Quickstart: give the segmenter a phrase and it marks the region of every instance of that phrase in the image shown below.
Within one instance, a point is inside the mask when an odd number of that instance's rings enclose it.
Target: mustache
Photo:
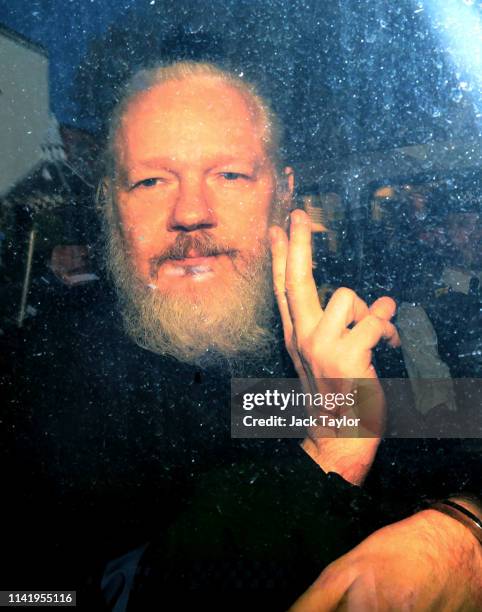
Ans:
[[[224,244],[215,239],[207,231],[201,231],[194,235],[186,234],[178,234],[173,244],[162,252],[149,260],[151,275],[155,275],[162,264],[169,260],[181,260],[187,258],[190,251],[196,251],[196,256],[203,257],[226,255],[234,259],[238,255],[239,251],[226,244]]]

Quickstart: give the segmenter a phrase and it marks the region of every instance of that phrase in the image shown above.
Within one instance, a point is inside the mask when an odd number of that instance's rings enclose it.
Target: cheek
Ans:
[[[244,237],[244,243],[248,249],[255,250],[259,249],[259,245],[267,240],[268,230],[268,217],[264,215],[262,216],[258,214],[258,215],[251,217],[250,221],[245,230]]]
[[[229,227],[230,240],[241,248],[251,250],[256,250],[261,242],[266,240],[270,217],[272,197],[271,192],[264,191],[251,194],[247,197],[240,198],[229,203],[225,203],[224,213],[220,219],[220,229],[223,225],[227,230]]]
[[[158,255],[164,246],[163,231],[162,233],[161,222],[158,215],[153,216],[149,211],[143,211],[134,206],[122,205],[119,208],[119,221],[122,233],[124,237],[125,243],[136,266],[142,273],[147,271],[149,266],[149,259]]]

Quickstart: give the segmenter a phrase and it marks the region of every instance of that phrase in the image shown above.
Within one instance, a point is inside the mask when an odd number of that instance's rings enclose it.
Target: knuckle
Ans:
[[[273,290],[276,297],[279,298],[284,298],[286,294],[285,290],[281,283],[275,281]]]
[[[337,575],[338,569],[337,565],[335,563],[337,562],[332,562],[331,564],[327,566],[320,577],[321,578],[328,582],[332,582],[330,581]]]
[[[334,561],[327,566],[322,573],[319,578],[317,582],[325,584],[330,584],[334,583],[343,571],[346,571],[346,559],[342,557],[339,559]]]
[[[354,303],[358,296],[353,289],[349,289],[348,287],[339,287],[334,293],[330,301],[332,300],[338,302],[347,306]]]
[[[302,342],[298,337],[295,344],[297,352],[305,357],[306,355],[306,346],[304,342]]]
[[[297,289],[296,288],[297,283],[292,281],[292,280],[287,279],[285,284],[286,292],[289,293],[294,293],[292,292]]]
[[[327,352],[325,344],[317,338],[310,335],[303,340],[303,353],[308,359],[319,361],[325,358]]]
[[[355,291],[347,287],[339,287],[334,293],[332,299],[347,301],[351,301],[355,299],[357,295]]]
[[[366,325],[373,328],[375,330],[379,332],[383,332],[385,326],[384,321],[377,316],[373,314],[369,314],[364,320],[366,321]]]
[[[397,333],[396,327],[391,323],[389,322],[384,322],[383,325],[384,334],[385,334],[391,337],[395,336]]]

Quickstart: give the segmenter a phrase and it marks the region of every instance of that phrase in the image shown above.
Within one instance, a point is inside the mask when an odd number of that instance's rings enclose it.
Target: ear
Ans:
[[[294,171],[292,167],[288,166],[286,167],[285,167],[283,171],[285,186],[286,191],[289,193],[290,198],[292,198],[294,193]]]
[[[96,192],[95,202],[97,211],[111,219],[115,211],[113,193],[113,184],[112,179],[105,177],[99,181]]]
[[[279,214],[280,225],[286,230],[288,226],[288,216],[293,207],[294,185],[295,185],[294,172],[292,167],[288,166],[283,169],[278,190]]]

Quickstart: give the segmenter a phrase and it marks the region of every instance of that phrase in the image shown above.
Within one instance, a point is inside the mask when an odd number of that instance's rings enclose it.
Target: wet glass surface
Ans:
[[[366,3],[274,2],[209,2],[210,11],[191,2],[132,2],[113,7],[98,1],[78,5],[65,13],[55,1],[3,7],[0,13],[5,39],[15,39],[15,32],[43,48],[39,49],[20,38],[18,44],[48,58],[50,108],[60,124],[67,159],[53,136],[43,136],[51,155],[57,145],[60,152],[27,169],[2,191],[2,316],[5,329],[18,320],[30,232],[36,227],[29,309],[38,313],[51,289],[49,275],[63,265],[80,274],[97,274],[95,250],[98,227],[92,203],[99,172],[99,150],[105,121],[127,76],[140,67],[162,59],[189,58],[226,61],[237,73],[256,80],[269,97],[286,127],[286,156],[296,171],[297,205],[310,210],[314,221],[315,278],[324,300],[340,283],[354,288],[369,300],[383,293],[436,311],[446,294],[462,303],[447,312],[453,320],[470,299],[475,313],[480,302],[480,98],[479,42],[480,8],[477,2],[403,1],[394,6],[382,1]],[[472,337],[461,353],[465,366],[456,365],[456,374],[480,372],[480,329],[471,329],[478,323],[472,318],[465,321]],[[15,105],[14,95],[22,95],[21,79],[7,83],[3,104]],[[2,156],[22,156],[24,143],[15,151],[15,134]],[[79,253],[62,251],[62,245],[79,245]],[[83,260],[77,267],[70,261],[74,256]],[[377,258],[382,244],[387,247],[383,257]],[[475,367],[466,365],[471,354]],[[6,50],[15,57],[15,46]]]
[[[385,294],[397,301],[396,323],[403,345],[394,351],[381,342],[374,351],[374,363],[380,377],[412,379],[414,396],[419,377],[443,381],[445,387],[416,398],[420,419],[453,417],[457,410],[452,378],[482,378],[482,132],[482,3],[475,0],[326,1],[316,0],[135,0],[122,1],[0,0],[0,363],[8,407],[3,424],[16,461],[36,484],[27,496],[14,472],[11,485],[27,507],[42,485],[74,515],[84,517],[101,551],[94,555],[99,567],[150,538],[159,507],[167,524],[190,495],[199,475],[223,473],[241,457],[253,458],[242,444],[228,444],[227,412],[230,376],[279,378],[296,375],[284,346],[279,318],[273,317],[273,351],[267,362],[258,355],[225,363],[186,363],[139,348],[122,336],[118,303],[108,275],[100,211],[106,205],[104,148],[110,114],[121,98],[126,81],[140,69],[157,63],[184,60],[216,63],[257,88],[270,103],[285,131],[278,156],[294,170],[295,186],[290,208],[303,208],[312,220],[313,275],[323,308],[338,287],[349,287],[369,304]],[[461,464],[478,469],[480,442],[476,439],[451,447],[400,446],[379,456],[394,473],[373,475],[374,489],[385,490],[398,509],[421,492],[450,492],[453,481],[475,482],[455,469]],[[269,481],[269,471],[255,470],[251,463],[240,475],[251,483]],[[128,188],[158,189],[158,178],[143,177]],[[251,179],[230,166],[221,173],[226,182]],[[61,526],[55,536],[63,552],[72,525]],[[283,450],[268,445],[255,452],[283,459]],[[183,422],[178,407],[189,407],[197,426]],[[203,276],[205,263],[200,262],[188,274]],[[11,575],[23,564],[21,551],[12,564]],[[177,263],[170,276],[189,276]],[[421,477],[410,479],[413,456]],[[257,230],[255,221],[242,238],[250,240]],[[89,549],[78,556],[89,565]],[[23,451],[37,466],[33,473]],[[211,479],[202,494],[210,495]],[[224,490],[228,511],[232,501]],[[164,550],[161,538],[154,550]]]

